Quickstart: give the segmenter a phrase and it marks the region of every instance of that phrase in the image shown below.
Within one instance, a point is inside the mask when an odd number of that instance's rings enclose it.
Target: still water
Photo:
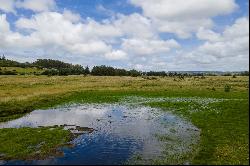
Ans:
[[[140,156],[141,164],[150,163],[153,159],[161,158],[167,144],[172,146],[171,147],[168,154],[179,154],[184,153],[189,150],[190,145],[198,143],[199,132],[197,128],[190,123],[170,113],[161,111],[160,109],[152,108],[147,106],[123,104],[71,104],[71,105],[45,110],[36,110],[25,116],[18,119],[3,123],[0,123],[0,128],[52,126],[57,125],[64,125],[65,129],[69,129],[73,132],[75,132],[74,127],[86,127],[92,129],[91,132],[79,134],[80,135],[71,142],[76,145],[72,148],[63,148],[64,156],[60,157],[54,157],[52,156],[45,160],[40,160],[24,161],[18,160],[6,161],[2,161],[2,164],[123,164],[133,160],[133,156]],[[167,135],[170,139],[162,141],[158,137],[162,135],[163,136]]]

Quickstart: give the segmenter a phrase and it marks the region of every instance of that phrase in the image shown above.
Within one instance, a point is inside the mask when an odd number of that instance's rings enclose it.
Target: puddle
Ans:
[[[36,110],[21,118],[0,124],[0,128],[9,128],[50,126],[61,125],[72,132],[80,134],[77,138],[72,141],[75,145],[73,148],[64,148],[64,157],[55,157],[44,160],[23,161],[19,160],[6,161],[0,164],[117,164],[124,164],[135,155],[139,155],[143,163],[148,163],[153,160],[161,157],[167,143],[172,146],[169,149],[169,154],[174,155],[184,153],[190,151],[190,146],[198,143],[199,137],[199,132],[197,128],[190,123],[170,113],[164,112],[159,109],[139,105],[121,104],[74,104],[46,110]],[[163,141],[159,139],[163,136],[169,137]]]

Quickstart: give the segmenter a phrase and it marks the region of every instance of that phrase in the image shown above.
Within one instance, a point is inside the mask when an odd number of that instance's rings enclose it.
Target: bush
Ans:
[[[50,76],[57,75],[59,74],[58,70],[54,69],[47,69],[49,70],[46,70],[40,74],[42,75],[46,75]]]
[[[230,92],[231,88],[231,86],[227,84],[224,86],[224,91],[226,92]]]
[[[11,71],[2,71],[4,72],[0,72],[0,75],[17,75],[17,72]]]

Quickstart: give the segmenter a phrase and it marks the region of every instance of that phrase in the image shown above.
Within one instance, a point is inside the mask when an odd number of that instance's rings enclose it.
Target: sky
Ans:
[[[236,71],[249,70],[249,0],[243,0],[125,0],[0,0],[0,54],[4,54],[7,58],[24,62],[32,62],[40,58],[47,58],[61,60],[65,62],[87,66],[106,65],[119,68],[132,69],[143,71]]]

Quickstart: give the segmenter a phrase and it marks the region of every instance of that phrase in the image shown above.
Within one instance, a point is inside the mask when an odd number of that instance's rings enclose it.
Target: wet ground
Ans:
[[[21,118],[0,124],[0,128],[25,127],[35,127],[60,125],[79,136],[71,142],[76,145],[72,148],[63,148],[64,156],[60,157],[52,157],[45,160],[21,161],[19,160],[5,161],[1,164],[123,164],[129,161],[133,163],[134,158],[139,159],[143,163],[150,163],[151,161],[162,157],[164,149],[169,145],[169,155],[180,155],[190,150],[190,145],[197,144],[199,139],[199,130],[190,123],[168,112],[164,112],[159,109],[144,106],[137,104],[120,103],[116,104],[73,104],[52,109],[44,110],[36,110]]]

